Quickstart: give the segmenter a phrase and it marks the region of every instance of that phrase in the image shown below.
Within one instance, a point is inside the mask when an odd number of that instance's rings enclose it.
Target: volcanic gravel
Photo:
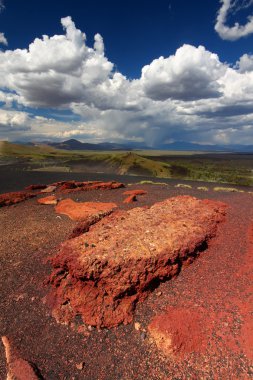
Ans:
[[[70,235],[77,223],[65,216],[56,214],[53,207],[38,204],[36,198],[8,207],[0,208],[0,265],[1,269],[0,284],[0,333],[9,337],[23,358],[37,364],[45,380],[95,380],[218,379],[253,379],[253,353],[249,344],[253,335],[252,323],[249,317],[253,311],[250,305],[252,294],[252,274],[253,261],[249,253],[248,231],[253,221],[252,201],[253,195],[246,193],[226,193],[210,191],[206,192],[197,190],[198,184],[194,184],[192,189],[176,188],[172,185],[136,185],[128,188],[146,190],[147,194],[139,197],[137,202],[130,204],[123,203],[125,189],[107,190],[100,190],[62,195],[62,198],[71,198],[76,201],[101,202],[115,202],[121,209],[129,209],[138,206],[147,206],[176,195],[191,195],[200,198],[215,199],[229,204],[226,221],[219,226],[217,235],[196,261],[181,272],[177,278],[163,283],[143,302],[138,304],[133,324],[112,329],[99,330],[88,328],[81,333],[77,333],[78,319],[73,327],[57,324],[43,300],[49,288],[43,283],[52,270],[46,259],[55,254],[59,245]],[[205,354],[195,352],[185,358],[165,357],[150,338],[147,327],[154,317],[165,312],[168,307],[183,308],[200,307],[205,309],[213,316],[212,325],[212,334]],[[4,348],[0,345],[0,379],[6,379],[6,366]]]

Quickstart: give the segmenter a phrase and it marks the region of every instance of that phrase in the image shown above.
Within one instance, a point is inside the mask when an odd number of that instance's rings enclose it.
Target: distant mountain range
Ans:
[[[91,143],[81,142],[75,139],[72,139],[61,142],[57,142],[45,141],[40,143],[36,143],[30,142],[25,145],[41,145],[39,144],[47,145],[53,147],[57,149],[72,150],[78,150],[82,151],[89,150],[99,151],[126,150],[135,150],[139,149],[144,150],[160,150],[183,151],[194,151],[217,152],[225,152],[248,153],[253,153],[253,145],[203,145],[199,144],[180,141],[168,144],[159,144],[154,147],[147,146],[142,143],[127,142],[124,144],[107,142],[99,143]]]
[[[253,153],[253,145],[235,145],[237,144],[231,145],[204,145],[193,143],[184,142],[178,141],[180,142],[176,142],[169,144],[160,144],[156,149],[166,150],[183,151],[198,151],[219,152],[226,152],[247,153]]]
[[[126,146],[122,144],[112,143],[108,142],[93,144],[95,143],[83,143],[79,141],[74,139],[71,139],[66,141],[60,142],[44,142],[44,144],[54,147],[58,149],[71,150],[101,150],[99,151],[108,150],[129,150],[129,146]]]

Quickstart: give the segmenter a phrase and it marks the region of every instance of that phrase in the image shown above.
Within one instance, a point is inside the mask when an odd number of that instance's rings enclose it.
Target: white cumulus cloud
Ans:
[[[0,131],[2,132],[5,130],[9,131],[9,132],[14,129],[16,133],[18,131],[16,130],[23,131],[30,129],[28,125],[27,125],[29,117],[27,113],[25,112],[16,111],[10,110],[0,110]]]
[[[253,136],[253,56],[244,54],[233,67],[221,62],[218,56],[202,46],[183,45],[176,50],[175,54],[156,59],[142,69],[140,78],[131,80],[116,70],[113,63],[106,57],[103,38],[100,34],[95,34],[93,46],[87,44],[86,35],[76,27],[70,16],[61,19],[64,34],[37,38],[25,49],[20,49],[0,51],[0,139],[18,140],[23,139],[30,140],[65,139],[70,137],[92,142],[111,141],[123,142],[136,141],[154,146],[163,142],[180,140],[205,143],[240,143],[247,144]],[[40,114],[42,108],[50,109],[46,118],[44,112]],[[233,10],[240,4],[234,1]],[[249,2],[243,2],[245,7]]]
[[[228,15],[231,11],[234,13],[241,9],[246,8],[252,4],[252,0],[245,1],[231,0],[220,0],[221,4],[216,20],[215,29],[221,38],[225,40],[229,40],[233,41],[243,37],[245,37],[253,33],[253,15],[248,16],[248,20],[245,25],[241,25],[237,22],[231,27],[226,25]]]
[[[145,66],[142,70],[141,84],[142,83],[147,96],[155,100],[164,100],[170,98],[182,100],[194,100],[204,98],[221,97],[222,90],[217,80],[225,73],[226,66],[221,63],[217,55],[209,52],[202,46],[196,47],[189,45],[184,45],[177,50],[175,55],[173,55],[168,58],[161,57],[155,60],[149,65]]]
[[[41,39],[37,38],[30,44],[28,49],[17,49],[13,51],[8,50],[4,52],[0,52],[0,70],[2,74],[0,80],[0,87],[6,87],[15,91],[20,97],[20,102],[25,105],[33,106],[56,107],[68,105],[72,102],[81,101],[86,101],[92,103],[96,103],[96,98],[100,96],[98,92],[98,86],[113,77],[112,71],[113,65],[104,55],[102,37],[98,33],[95,37],[95,45],[94,49],[87,46],[85,42],[86,38],[85,34],[76,28],[70,17],[66,17],[61,20],[63,26],[66,31],[66,35],[56,35],[51,37],[44,35]]]
[[[253,55],[245,54],[243,55],[242,55],[238,61],[237,60],[236,67],[242,73],[244,73],[248,71],[253,71]]]

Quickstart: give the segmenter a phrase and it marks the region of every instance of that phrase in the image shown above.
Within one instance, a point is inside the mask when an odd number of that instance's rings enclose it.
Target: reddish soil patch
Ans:
[[[10,205],[19,203],[28,199],[36,196],[37,194],[21,191],[19,192],[13,192],[2,194],[0,196],[0,207],[3,206],[10,206]]]
[[[247,234],[248,239],[247,244],[247,252],[245,256],[244,260],[242,260],[240,268],[236,276],[237,282],[237,288],[240,289],[240,297],[234,299],[234,303],[239,308],[241,320],[241,333],[238,339],[239,339],[240,345],[242,349],[251,360],[253,361],[253,298],[253,224],[252,222],[248,229]]]
[[[136,208],[128,212],[122,211],[113,214],[90,227],[89,232],[75,239],[70,240],[61,245],[59,254],[51,260],[54,270],[50,278],[50,282],[53,287],[48,298],[49,303],[53,309],[53,314],[57,320],[68,323],[77,315],[81,316],[85,323],[93,326],[104,327],[112,327],[122,323],[128,323],[132,321],[133,311],[138,300],[144,300],[148,293],[162,281],[178,274],[182,265],[190,257],[192,261],[197,255],[197,250],[201,249],[215,234],[218,223],[223,220],[226,206],[220,202],[201,200],[191,197],[184,196],[169,199],[155,204],[149,208]]]
[[[190,353],[195,352],[202,353],[206,351],[209,335],[212,330],[212,323],[214,320],[214,315],[211,313],[207,313],[205,309],[200,307],[188,308],[168,307],[166,313],[156,316],[148,327],[148,329],[158,348],[167,356],[182,357]]]
[[[60,201],[56,207],[55,206],[55,211],[60,214],[64,214],[70,217],[72,220],[81,221],[93,216],[94,215],[107,215],[115,208],[118,206],[114,203],[91,202],[75,202],[71,199],[65,199]]]
[[[57,205],[58,200],[57,199],[54,195],[51,196],[40,198],[36,201],[40,204],[47,205]]]

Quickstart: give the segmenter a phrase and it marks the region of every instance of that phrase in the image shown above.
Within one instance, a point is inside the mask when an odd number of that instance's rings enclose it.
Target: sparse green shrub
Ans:
[[[141,181],[135,184],[138,185],[150,184],[157,185],[167,185],[168,187],[168,184],[164,182],[157,182],[149,180],[145,180]]]
[[[204,191],[209,191],[209,188],[205,186],[201,186],[196,188],[199,190]]]
[[[177,188],[186,188],[190,189],[193,187],[191,185],[185,184],[178,184],[174,186]]]
[[[236,189],[238,188],[223,187],[214,187],[214,189],[212,190],[216,191],[231,192],[238,192],[243,193],[244,191],[245,190]]]

